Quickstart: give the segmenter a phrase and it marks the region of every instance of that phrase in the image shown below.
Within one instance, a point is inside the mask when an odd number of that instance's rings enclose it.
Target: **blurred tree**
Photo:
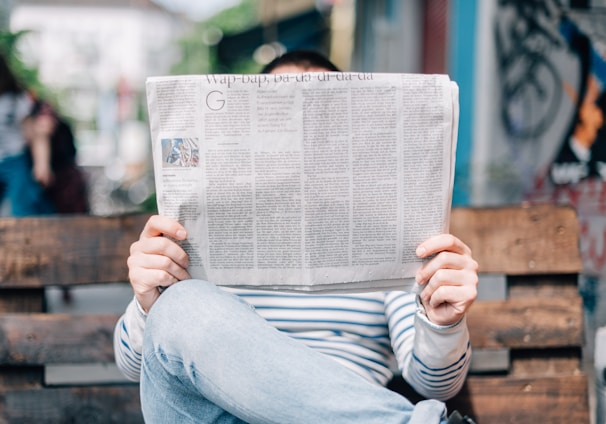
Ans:
[[[9,32],[11,31],[0,31],[0,53],[4,55],[7,59],[11,68],[20,81],[27,87],[31,87],[37,90],[43,88],[38,77],[38,73],[37,69],[27,66],[21,59],[17,47],[18,41],[28,31]]]
[[[7,59],[10,67],[22,85],[29,91],[36,96],[44,99],[49,102],[56,107],[57,94],[47,87],[40,81],[37,68],[30,66],[23,61],[19,53],[18,44],[21,37],[29,32],[25,30],[15,32],[7,31],[0,31],[0,53],[4,55]]]
[[[257,11],[257,0],[242,0],[239,5],[224,10],[209,19],[194,24],[191,31],[179,41],[182,53],[181,60],[172,67],[173,74],[237,73],[253,73],[258,71],[260,66],[251,59],[242,61],[227,68],[221,65],[217,59],[215,47],[223,35],[242,31],[259,23]]]

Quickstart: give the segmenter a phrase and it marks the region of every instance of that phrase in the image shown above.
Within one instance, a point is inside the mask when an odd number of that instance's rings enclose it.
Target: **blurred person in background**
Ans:
[[[49,103],[39,99],[35,99],[29,117],[26,121],[25,126],[26,137],[29,142],[29,150],[33,175],[45,188],[45,194],[52,205],[54,212],[59,214],[86,213],[90,212],[88,197],[88,188],[86,176],[75,160],[77,152],[73,133],[70,124],[58,114],[56,110]],[[37,168],[39,161],[36,156],[42,156],[34,149],[39,149],[43,146],[49,151],[44,153],[45,164],[50,164],[50,173],[40,172]]]
[[[48,138],[41,135],[36,121],[31,115],[33,103],[27,91],[23,88],[10,68],[6,58],[0,54],[0,205],[6,198],[10,203],[10,215],[18,217],[22,216],[50,214],[54,211],[51,203],[43,189],[53,181],[53,176],[50,161],[50,144]],[[28,147],[31,154],[31,163],[29,158]]]

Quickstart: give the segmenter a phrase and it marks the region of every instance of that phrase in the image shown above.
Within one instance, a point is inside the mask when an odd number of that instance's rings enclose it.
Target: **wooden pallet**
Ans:
[[[479,424],[589,422],[588,381],[581,368],[583,337],[582,303],[577,290],[577,278],[581,268],[578,243],[579,230],[575,211],[569,207],[545,206],[454,209],[450,229],[472,247],[482,273],[480,285],[502,283],[501,297],[476,301],[468,316],[473,348],[473,371],[461,393],[448,405],[475,418]],[[0,219],[0,401],[0,423],[36,422],[142,423],[137,385],[124,383],[68,384],[49,384],[45,378],[45,367],[58,364],[113,364],[112,336],[117,315],[94,315],[48,314],[45,308],[45,287],[124,283],[127,279],[126,257],[131,243],[137,239],[147,217],[139,214],[109,218],[86,216]],[[390,387],[418,399],[402,381],[395,380]]]
[[[589,423],[588,388],[587,376],[582,371],[582,349],[584,341],[582,301],[577,289],[578,275],[582,267],[579,251],[579,228],[575,211],[571,207],[542,205],[531,207],[507,207],[479,209],[455,209],[452,214],[451,231],[470,246],[479,265],[480,275],[480,295],[467,316],[473,350],[472,369],[463,390],[448,403],[449,409],[456,409],[474,418],[479,424],[508,423]],[[391,382],[394,389],[417,399],[421,398],[399,379]]]

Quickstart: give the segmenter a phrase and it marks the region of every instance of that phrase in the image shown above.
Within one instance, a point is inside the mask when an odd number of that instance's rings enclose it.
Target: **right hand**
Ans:
[[[129,270],[129,279],[137,300],[146,313],[148,312],[160,295],[160,287],[167,287],[177,282],[191,278],[187,270],[189,259],[185,251],[175,242],[168,237],[178,240],[184,240],[187,236],[185,228],[175,220],[164,216],[154,215],[147,222],[138,240],[131,245],[130,252],[127,262]]]
[[[43,187],[50,187],[54,181],[54,174],[50,165],[48,162],[44,163],[36,162],[33,167],[33,176],[35,180]]]

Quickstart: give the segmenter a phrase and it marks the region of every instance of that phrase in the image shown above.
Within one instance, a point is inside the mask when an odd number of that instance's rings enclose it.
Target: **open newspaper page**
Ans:
[[[446,75],[436,75],[320,72],[298,74],[212,75],[153,77],[146,81],[159,214],[175,218],[187,228],[188,238],[182,244],[190,257],[190,275],[221,285],[281,290],[320,291],[373,291],[387,289],[414,290],[414,276],[421,263],[414,253],[417,245],[428,237],[448,231],[453,181],[458,118],[458,88]]]

